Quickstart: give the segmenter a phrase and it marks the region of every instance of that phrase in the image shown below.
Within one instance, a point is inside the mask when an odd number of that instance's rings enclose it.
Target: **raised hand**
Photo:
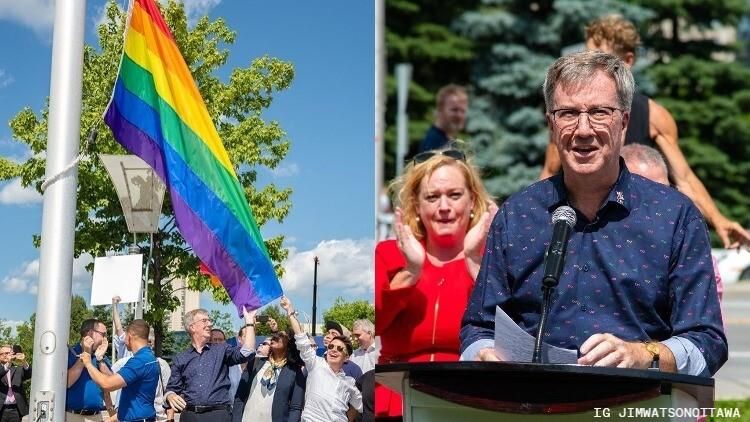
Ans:
[[[92,348],[94,344],[94,341],[92,337],[88,336],[87,336],[83,338],[82,343],[83,351],[90,354],[92,352]]]
[[[252,309],[254,310],[248,311],[243,304],[243,309],[244,319],[246,324],[254,324],[255,322],[255,318],[257,311],[257,309]]]
[[[13,360],[19,363],[24,363],[25,361],[25,354],[23,353],[17,353],[12,356],[12,358]]]
[[[270,317],[269,316],[268,323],[269,327],[272,332],[277,332],[278,330],[278,324],[276,320],[274,318]]]
[[[101,344],[97,348],[94,353],[97,359],[97,360],[101,360],[106,355],[108,347],[108,342],[106,338],[103,338]]]
[[[294,312],[293,307],[293,306],[291,302],[286,296],[282,296],[281,300],[280,301],[280,306],[286,311],[288,315]]]
[[[118,305],[121,301],[121,300],[120,296],[113,296],[112,299],[112,304],[114,305]]]
[[[465,256],[473,258],[478,256],[481,257],[489,229],[498,209],[497,205],[491,202],[488,206],[488,209],[481,216],[477,224],[472,227],[467,233],[464,239],[464,252]]]
[[[401,209],[397,208],[395,214],[395,220],[394,227],[399,248],[407,262],[405,270],[412,274],[415,283],[421,273],[426,257],[425,249],[421,243],[414,235],[409,226],[403,222],[403,213]]]

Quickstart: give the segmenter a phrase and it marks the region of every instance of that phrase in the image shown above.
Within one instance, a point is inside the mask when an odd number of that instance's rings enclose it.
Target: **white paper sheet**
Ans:
[[[139,301],[141,294],[143,256],[140,254],[132,255],[97,257],[94,262],[94,269],[90,305],[111,305],[113,296],[120,296],[122,303],[130,303]]]
[[[495,330],[495,351],[502,360],[514,362],[531,362],[535,345],[535,338],[519,327],[500,307],[496,307]],[[544,343],[542,345],[542,362],[546,363],[569,364],[577,364],[577,351],[560,348]]]

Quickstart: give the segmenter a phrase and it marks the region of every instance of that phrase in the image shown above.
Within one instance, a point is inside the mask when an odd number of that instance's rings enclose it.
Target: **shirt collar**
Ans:
[[[628,212],[632,209],[631,174],[625,164],[624,160],[621,156],[619,159],[619,173],[617,178],[601,208],[612,206],[620,207],[624,209]],[[545,204],[550,213],[559,206],[568,204],[568,193],[564,183],[564,179],[562,171],[550,179],[551,183],[550,190],[546,196],[548,199]]]

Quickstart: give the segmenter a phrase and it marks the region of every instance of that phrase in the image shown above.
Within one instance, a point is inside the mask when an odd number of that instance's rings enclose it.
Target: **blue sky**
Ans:
[[[296,77],[290,88],[276,95],[272,107],[264,113],[265,120],[278,120],[292,142],[291,151],[278,169],[260,174],[259,186],[269,183],[293,188],[293,208],[283,224],[268,224],[260,230],[266,236],[286,234],[290,255],[284,265],[287,273],[281,284],[300,310],[312,311],[313,256],[320,256],[318,303],[319,316],[337,296],[373,301],[372,262],[373,239],[374,31],[374,11],[372,2],[340,0],[321,2],[275,1],[185,0],[186,9],[192,19],[207,14],[211,19],[222,18],[237,35],[228,63],[218,74],[225,78],[233,67],[247,66],[253,58],[266,54],[293,62]],[[25,106],[39,113],[49,92],[52,22],[54,18],[54,2],[50,0],[28,0],[6,4],[0,11],[0,56],[0,154],[19,161],[29,155],[24,145],[12,140],[7,122]],[[41,198],[35,192],[22,189],[17,181],[0,183],[0,219],[3,223],[4,244],[0,259],[0,318],[15,322],[27,319],[36,308],[36,287],[38,271],[38,252],[31,244],[32,235],[40,232],[41,223]],[[105,0],[89,0],[87,4],[86,43],[96,44],[95,25],[100,21]],[[89,298],[91,278],[82,268],[89,260],[76,262],[74,273],[74,292]],[[215,306],[205,294],[201,305],[234,313],[232,306]]]

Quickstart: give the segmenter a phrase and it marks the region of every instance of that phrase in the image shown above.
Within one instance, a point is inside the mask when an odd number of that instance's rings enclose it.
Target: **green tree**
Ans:
[[[231,317],[228,313],[217,310],[210,310],[209,317],[212,322],[212,328],[222,330],[227,338],[231,337],[233,336],[234,328]]]
[[[633,1],[647,6],[656,12],[653,17],[643,22],[641,31],[644,45],[656,60],[645,72],[656,88],[654,98],[671,112],[678,125],[680,146],[693,170],[706,187],[722,213],[746,226],[750,223],[750,200],[747,187],[750,183],[750,70],[743,64],[732,59],[734,53],[739,51],[739,43],[721,44],[711,34],[722,28],[726,31],[737,25],[743,15],[750,11],[750,4],[744,1],[714,1],[696,2],[684,0],[658,0],[654,1]],[[669,22],[671,29],[665,29],[664,22]]]
[[[258,171],[263,168],[275,168],[288,153],[290,143],[278,121],[263,121],[262,111],[270,106],[274,94],[289,87],[294,75],[292,63],[266,56],[251,60],[247,67],[234,68],[226,82],[219,79],[215,71],[226,64],[229,53],[227,47],[234,42],[235,35],[221,18],[213,21],[203,16],[192,29],[188,27],[183,4],[171,0],[166,6],[162,6],[162,13],[191,71],[233,164],[259,226],[271,220],[283,222],[291,206],[291,189],[269,184],[261,188],[256,185]],[[150,245],[141,245],[145,256],[153,255],[147,264],[152,282],[148,291],[150,308],[144,317],[155,329],[157,354],[161,353],[161,340],[169,313],[177,307],[178,300],[172,296],[170,280],[180,277],[186,279],[192,289],[211,290],[208,278],[198,275],[198,262],[176,227],[168,195],[163,207],[159,230],[153,236],[153,251]],[[107,250],[122,250],[131,242],[114,188],[98,159],[81,162],[78,169],[79,184],[77,201],[75,257],[85,253],[101,257]],[[81,140],[95,127],[101,127],[101,116],[109,100],[121,55],[125,17],[112,0],[106,6],[107,20],[98,28],[99,46],[84,46]],[[47,141],[48,109],[46,105],[38,114],[26,106],[10,122],[13,138],[29,146],[31,158],[19,165],[0,158],[0,180],[20,176],[23,185],[39,188],[44,177],[44,153]],[[91,153],[123,154],[125,150],[116,143],[108,130],[101,130]],[[282,246],[283,235],[265,241],[277,273],[284,274],[280,264],[288,253]],[[216,300],[227,302],[228,298],[223,288],[214,288],[213,293]],[[39,246],[39,237],[35,235],[34,243]]]
[[[274,304],[263,309],[259,314],[268,316],[277,322],[279,331],[286,331],[290,327],[289,320],[285,312],[279,307]],[[266,323],[264,323],[255,325],[255,330],[257,335],[262,335],[266,336],[271,334],[270,326]]]
[[[14,338],[15,337],[11,337],[12,327],[6,323],[8,322],[4,319],[0,319],[0,345],[5,344],[9,344],[13,342]]]
[[[393,76],[395,64],[409,63],[413,65],[408,104],[409,124],[408,137],[410,148],[413,152],[434,120],[435,95],[441,86],[451,83],[464,84],[468,83],[470,74],[470,62],[474,56],[472,43],[465,37],[453,30],[452,25],[456,17],[476,6],[480,0],[386,0],[386,32],[385,37],[388,67],[387,90],[388,94],[386,112],[387,130],[385,136],[385,169],[384,176],[386,180],[395,177],[396,125],[396,82]]]
[[[323,313],[323,321],[335,321],[351,329],[355,320],[360,319],[368,319],[374,322],[375,316],[374,305],[365,300],[360,300],[349,302],[345,301],[342,297],[337,297],[331,307]]]
[[[470,144],[476,155],[476,162],[482,169],[486,189],[501,200],[538,179],[544,159],[544,154],[549,138],[544,112],[544,102],[541,88],[547,67],[563,53],[564,48],[583,43],[583,28],[588,21],[600,15],[618,13],[637,21],[649,16],[649,12],[640,7],[611,0],[596,2],[561,0],[531,3],[518,0],[485,1],[477,8],[463,14],[456,23],[457,30],[472,41],[476,52],[476,59],[472,64],[472,80],[473,94],[471,98],[467,127],[470,136]]]

